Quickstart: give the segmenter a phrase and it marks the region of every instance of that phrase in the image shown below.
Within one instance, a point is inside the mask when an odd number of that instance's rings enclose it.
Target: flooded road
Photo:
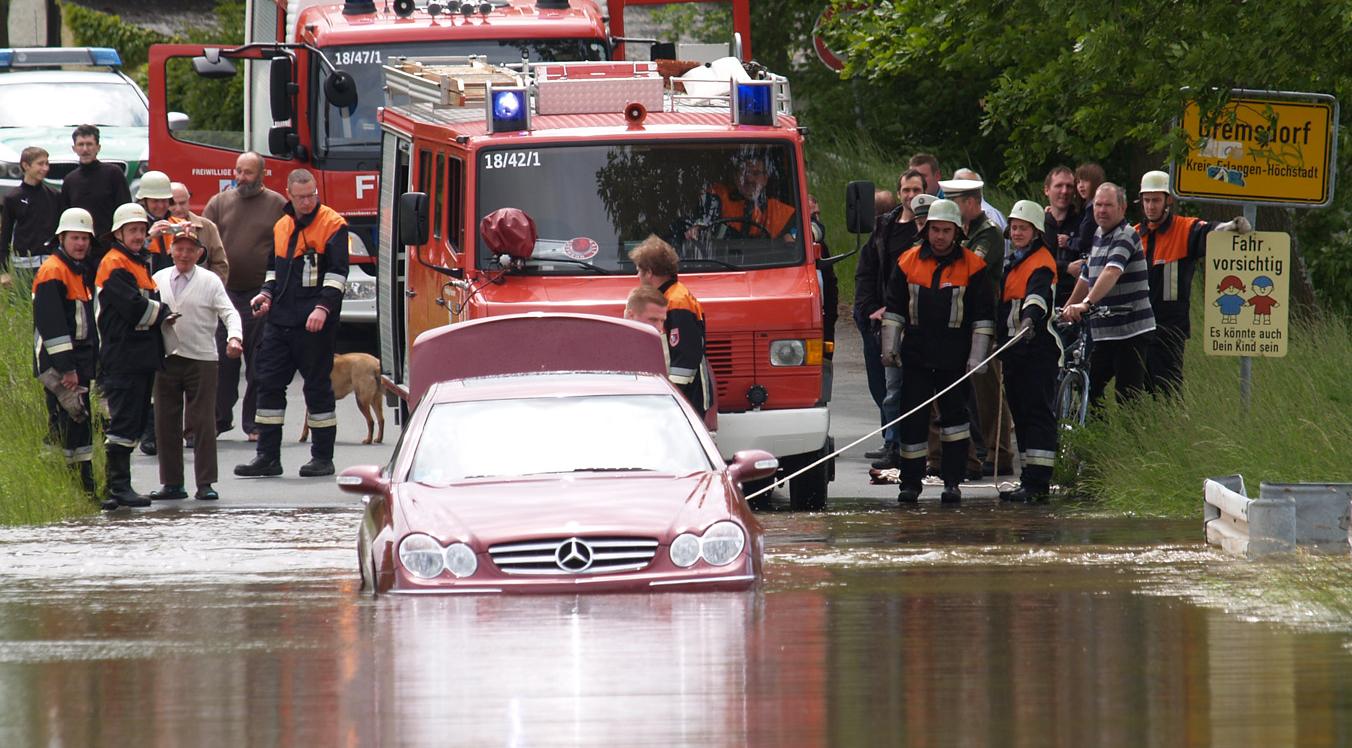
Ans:
[[[751,593],[372,599],[359,592],[353,548],[359,514],[355,509],[155,511],[45,527],[0,530],[0,745],[672,745],[998,744],[1003,745],[1338,745],[1352,737],[1352,623],[1344,599],[1300,593],[1303,578],[1352,578],[1347,560],[1304,559],[1268,565],[1232,561],[1199,545],[1200,524],[1065,516],[1049,510],[973,501],[957,510],[900,510],[871,501],[842,501],[832,514],[767,513],[767,579]]]

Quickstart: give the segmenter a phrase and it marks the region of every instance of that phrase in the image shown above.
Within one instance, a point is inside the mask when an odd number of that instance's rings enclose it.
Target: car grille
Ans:
[[[714,373],[718,397],[721,405],[731,404],[732,400],[729,395],[733,387],[734,372],[739,372],[742,379],[749,379],[752,375],[754,363],[754,347],[751,335],[709,337],[706,341],[706,356]],[[742,382],[742,388],[746,386],[747,382]]]
[[[658,540],[650,538],[615,537],[566,537],[500,544],[489,548],[490,557],[498,568],[508,574],[593,574],[640,569],[649,564],[657,552]]]
[[[46,178],[51,181],[61,181],[79,166],[79,162],[51,162],[49,172]],[[104,161],[101,163],[110,163],[122,170],[125,176],[127,166],[125,162],[115,161]]]

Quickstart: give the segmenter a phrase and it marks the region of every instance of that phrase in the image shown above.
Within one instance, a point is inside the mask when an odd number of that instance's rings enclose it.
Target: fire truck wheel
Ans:
[[[772,496],[774,491],[770,491],[760,495],[753,499],[749,499],[749,506],[755,511],[765,511],[771,509],[773,505]],[[773,478],[766,479],[751,481],[747,481],[743,483],[743,491],[744,495],[749,495],[758,491],[772,484]]]
[[[789,481],[790,507],[796,511],[820,511],[826,509],[828,487],[833,471],[833,460],[829,460]],[[792,470],[796,470],[830,453],[831,447],[829,442],[822,449],[805,456]]]

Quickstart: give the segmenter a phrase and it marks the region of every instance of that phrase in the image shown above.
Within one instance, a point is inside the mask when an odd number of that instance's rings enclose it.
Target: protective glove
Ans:
[[[38,378],[45,388],[54,395],[61,407],[69,414],[73,421],[81,423],[87,419],[88,415],[81,396],[88,391],[88,387],[78,387],[72,391],[61,384],[62,375],[53,368],[49,368],[40,374]]]
[[[1228,231],[1243,234],[1252,232],[1253,228],[1248,219],[1242,216],[1238,216],[1232,220],[1215,226],[1215,231]]]
[[[991,336],[981,332],[973,332],[972,337],[969,356],[966,368],[968,372],[983,373],[987,368],[982,362],[987,356],[991,342]]]
[[[900,349],[903,336],[903,320],[901,316],[893,313],[884,313],[881,323],[881,333],[880,337],[881,359],[884,366],[896,368],[900,366]]]
[[[1035,335],[1035,320],[1031,317],[1022,318],[1017,332],[1023,334],[1022,342],[1026,344],[1031,342]]]

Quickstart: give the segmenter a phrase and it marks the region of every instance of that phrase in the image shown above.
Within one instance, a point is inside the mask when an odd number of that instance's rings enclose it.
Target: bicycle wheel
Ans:
[[[1072,369],[1063,373],[1058,389],[1056,401],[1058,421],[1063,428],[1072,428],[1084,425],[1087,417],[1089,396],[1088,377],[1082,370]]]

